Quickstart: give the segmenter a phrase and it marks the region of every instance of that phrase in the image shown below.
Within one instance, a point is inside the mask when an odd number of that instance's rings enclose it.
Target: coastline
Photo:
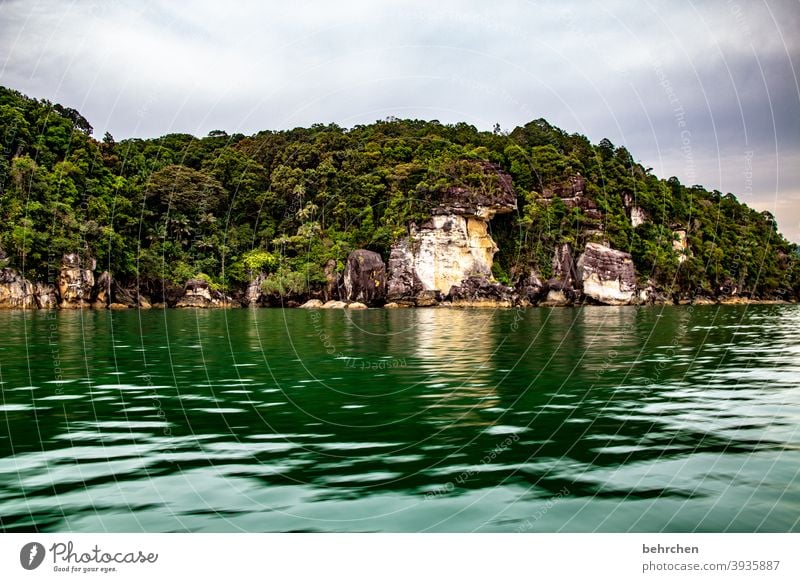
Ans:
[[[223,303],[213,305],[171,306],[161,303],[157,303],[149,306],[97,305],[87,304],[38,308],[34,307],[12,307],[0,306],[1,312],[35,312],[114,311],[187,310],[219,310],[242,309],[266,310],[273,309],[296,309],[333,311],[346,310],[350,311],[375,310],[437,309],[458,310],[510,310],[547,309],[595,307],[656,307],[673,306],[677,307],[775,305],[796,305],[800,302],[777,299],[753,299],[733,297],[714,300],[704,298],[692,301],[683,300],[676,302],[667,301],[613,305],[591,302],[576,303],[560,305],[519,305],[491,304],[487,302],[477,302],[470,304],[455,304],[447,302],[424,306],[402,305],[366,307],[362,304],[352,307],[342,301],[343,305],[329,307],[319,306],[305,307],[301,305],[251,305],[245,308],[237,302]]]

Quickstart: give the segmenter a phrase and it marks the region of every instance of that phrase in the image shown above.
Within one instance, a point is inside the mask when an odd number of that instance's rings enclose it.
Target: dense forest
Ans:
[[[361,248],[375,251],[387,259],[392,243],[406,234],[411,223],[424,221],[449,187],[483,181],[487,177],[473,173],[474,161],[492,162],[512,176],[519,209],[491,221],[492,235],[499,248],[492,273],[498,281],[513,285],[534,266],[547,278],[554,247],[566,241],[577,247],[596,239],[632,255],[638,276],[671,294],[699,292],[713,296],[732,286],[752,297],[796,297],[800,283],[798,248],[779,235],[774,218],[738,202],[734,195],[656,177],[626,150],[605,139],[595,146],[583,135],[569,134],[539,119],[510,131],[482,131],[462,122],[451,126],[434,121],[389,119],[348,129],[332,124],[282,131],[264,131],[251,136],[214,131],[204,138],[172,133],[159,138],[115,140],[109,133],[98,141],[89,122],[76,110],[0,87],[0,267],[13,267],[32,280],[45,280],[67,252],[96,258],[98,270],[110,271],[116,279],[145,288],[201,277],[222,291],[240,289],[258,272],[266,273],[266,292],[301,295],[325,282],[324,266],[333,259],[340,271],[350,251]],[[569,206],[552,194],[576,176],[581,176],[588,205]],[[674,247],[676,229],[686,230],[688,248],[683,259]],[[634,227],[630,217],[631,200],[646,219]]]

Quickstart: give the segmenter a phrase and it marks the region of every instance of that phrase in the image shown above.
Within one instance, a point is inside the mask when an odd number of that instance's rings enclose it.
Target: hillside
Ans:
[[[633,269],[617,276],[614,266],[598,275],[600,283],[611,277],[643,298],[666,301],[737,296],[758,299],[795,299],[800,291],[798,248],[779,235],[773,216],[742,205],[734,195],[681,184],[676,178],[660,179],[636,161],[628,151],[605,140],[594,146],[584,136],[567,133],[540,119],[508,132],[481,132],[468,124],[445,125],[432,121],[390,119],[346,129],[330,124],[246,136],[216,131],[203,138],[174,133],[157,139],[95,140],[90,124],[77,111],[0,88],[0,264],[5,282],[56,283],[66,267],[76,271],[78,289],[91,272],[92,285],[83,293],[96,302],[101,276],[108,296],[100,301],[143,295],[152,301],[173,304],[192,280],[212,294],[242,298],[256,285],[253,298],[263,304],[336,297],[350,253],[358,248],[376,252],[389,267],[389,286],[402,275],[403,241],[412,247],[436,238],[445,247],[456,239],[441,237],[462,224],[445,217],[463,217],[464,249],[481,259],[454,272],[483,277],[472,296],[494,294],[500,286],[535,305],[568,279],[568,270],[585,269],[590,254],[612,249],[624,252],[610,262],[632,260]],[[424,268],[417,253],[412,277],[424,282]],[[440,288],[435,302],[452,295],[449,288]],[[431,274],[431,281],[449,281],[451,275]]]

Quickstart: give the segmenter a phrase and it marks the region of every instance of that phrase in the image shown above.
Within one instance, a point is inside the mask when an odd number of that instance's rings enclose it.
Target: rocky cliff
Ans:
[[[388,300],[395,302],[411,302],[419,305],[420,300],[427,302],[431,296],[445,296],[471,276],[490,280],[494,254],[499,250],[489,232],[489,222],[496,214],[511,212],[516,208],[516,198],[510,177],[493,164],[483,163],[478,165],[479,171],[496,177],[491,188],[457,186],[449,188],[433,211],[430,219],[420,225],[411,224],[408,237],[392,245],[389,264]]]

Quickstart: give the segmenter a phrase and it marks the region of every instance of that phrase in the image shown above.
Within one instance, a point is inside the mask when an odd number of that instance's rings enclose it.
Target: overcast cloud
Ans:
[[[118,139],[182,132],[204,135],[215,129],[245,133],[331,122],[349,126],[391,116],[467,122],[488,130],[497,122],[506,130],[541,117],[567,131],[584,133],[595,143],[604,137],[627,148],[658,175],[733,193],[753,207],[774,211],[783,234],[800,243],[800,86],[798,82],[800,1],[771,2],[739,0],[652,2],[524,2],[440,1],[436,2],[318,1],[273,2],[57,1],[14,0],[0,3],[0,84],[79,109],[94,127],[96,137],[108,131]]]

